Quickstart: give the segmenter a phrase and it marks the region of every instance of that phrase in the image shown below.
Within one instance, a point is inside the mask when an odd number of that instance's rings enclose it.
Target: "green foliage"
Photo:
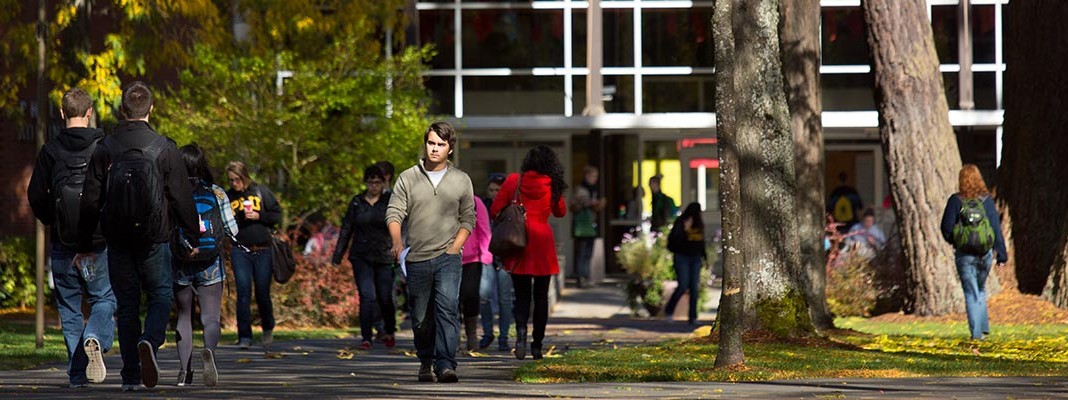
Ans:
[[[428,124],[426,113],[428,100],[420,73],[423,63],[431,54],[428,49],[408,48],[390,60],[360,51],[370,46],[368,36],[337,36],[322,58],[308,58],[286,50],[270,56],[237,55],[206,46],[194,46],[191,66],[180,74],[180,85],[160,96],[156,117],[160,130],[181,144],[196,142],[206,149],[213,166],[220,171],[229,160],[240,160],[249,165],[255,180],[266,184],[274,190],[290,215],[305,215],[319,210],[337,219],[347,199],[363,189],[360,170],[379,160],[392,160],[401,170],[416,160],[423,131]],[[293,71],[294,76],[286,80],[281,94],[276,86],[277,70]]]
[[[644,308],[651,315],[657,315],[665,301],[663,294],[663,281],[674,279],[674,272],[672,266],[672,253],[666,249],[666,236],[656,232],[651,233],[642,231],[635,235],[625,234],[620,245],[615,248],[616,258],[622,268],[632,276],[626,287],[627,300],[635,316]]]
[[[836,331],[830,338],[788,343],[762,342],[746,344],[746,369],[713,369],[718,346],[703,339],[688,341],[673,340],[654,345],[569,351],[561,356],[523,365],[515,373],[516,380],[529,383],[575,382],[717,381],[756,381],[813,378],[887,378],[933,376],[1060,376],[1068,365],[1068,346],[1064,334],[1068,325],[997,326],[984,343],[950,338],[955,332],[959,338],[967,338],[966,324],[923,323],[919,324],[881,323],[855,318],[836,320],[836,325],[867,332]]]
[[[34,246],[33,241],[23,237],[10,236],[0,239],[0,308],[19,307],[27,307],[36,305],[36,278],[34,256]],[[46,299],[49,289],[46,286]]]

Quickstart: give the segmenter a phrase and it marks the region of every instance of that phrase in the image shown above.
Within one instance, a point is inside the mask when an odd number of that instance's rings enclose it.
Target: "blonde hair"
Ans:
[[[962,197],[967,198],[976,198],[989,195],[989,191],[983,179],[980,171],[975,164],[965,164],[961,169],[959,173],[959,192]]]
[[[245,185],[250,186],[253,182],[251,177],[246,166],[243,162],[239,161],[232,161],[227,164],[226,171],[228,173],[232,172],[240,177]]]

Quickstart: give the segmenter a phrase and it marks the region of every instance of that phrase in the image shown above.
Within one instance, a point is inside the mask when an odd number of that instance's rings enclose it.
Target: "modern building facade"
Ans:
[[[638,185],[646,188],[649,176],[664,175],[663,190],[681,206],[696,201],[704,206],[706,222],[718,226],[718,163],[716,150],[713,47],[711,21],[713,1],[564,1],[420,0],[414,4],[416,33],[422,44],[433,43],[438,49],[425,76],[434,100],[432,112],[450,117],[462,132],[457,162],[471,175],[480,193],[489,174],[517,171],[528,148],[541,143],[557,149],[567,167],[572,186],[579,183],[584,164],[601,167],[603,191],[610,205],[603,216],[602,272],[619,272],[611,259],[611,249],[625,232],[641,223],[626,210]],[[883,207],[889,191],[878,134],[870,58],[859,0],[821,0],[823,122],[826,141],[826,177],[828,193],[844,171],[866,204],[885,216],[893,213]],[[1002,10],[1007,0],[928,0],[928,11],[951,110],[949,117],[957,133],[964,161],[978,163],[991,180],[997,163],[1002,119]],[[587,105],[587,81],[591,79],[588,53],[602,53],[604,114],[592,116],[582,114]],[[970,53],[972,76],[962,87],[974,89],[974,107],[961,106],[961,59],[967,64]],[[600,5],[601,40],[591,44],[587,36],[588,20]],[[558,240],[560,259],[570,272],[572,256],[570,240]],[[552,221],[558,238],[570,238],[570,218]],[[648,215],[649,195],[644,196],[644,214]]]

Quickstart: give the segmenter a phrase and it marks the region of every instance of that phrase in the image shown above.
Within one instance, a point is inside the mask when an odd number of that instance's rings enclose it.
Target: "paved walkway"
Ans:
[[[178,362],[173,345],[160,351],[161,385],[131,394],[120,393],[118,372],[121,363],[115,351],[105,359],[110,373],[106,383],[82,390],[66,389],[65,365],[52,365],[32,370],[0,372],[0,398],[38,399],[135,398],[308,398],[545,398],[887,398],[1068,398],[1068,378],[957,378],[816,380],[746,383],[618,383],[520,384],[512,379],[513,369],[532,360],[518,361],[508,353],[491,351],[480,357],[461,356],[459,372],[462,381],[458,384],[418,383],[415,378],[417,363],[411,351],[411,335],[409,330],[398,334],[398,348],[391,351],[378,347],[368,352],[358,352],[350,359],[339,358],[339,351],[356,346],[356,339],[313,340],[276,343],[281,358],[266,358],[262,352],[238,350],[235,346],[221,346],[218,352],[220,385],[214,388],[203,387],[198,372],[192,387],[175,387]],[[609,284],[595,288],[569,291],[558,305],[550,323],[545,346],[556,352],[585,347],[650,342],[690,335],[692,328],[683,322],[623,318],[626,313],[620,289]]]

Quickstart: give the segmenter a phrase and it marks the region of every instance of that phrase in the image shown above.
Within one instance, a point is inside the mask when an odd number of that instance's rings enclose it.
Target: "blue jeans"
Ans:
[[[53,249],[51,253],[51,262],[52,274],[55,286],[54,294],[61,322],[64,339],[68,352],[68,374],[71,384],[87,384],[86,370],[88,359],[83,346],[84,341],[89,338],[97,338],[103,352],[109,351],[113,343],[115,327],[114,318],[117,305],[108,275],[108,258],[105,249],[95,252],[93,277],[84,277],[80,267],[71,266],[75,252]],[[87,324],[82,312],[82,301],[83,289],[88,295],[87,300],[91,309]]]
[[[252,339],[251,321],[251,298],[254,283],[257,306],[263,331],[272,331],[275,324],[273,313],[273,306],[270,295],[270,288],[272,280],[272,257],[269,250],[250,253],[235,247],[232,253],[232,266],[234,274],[237,295],[236,308],[236,316],[238,328],[238,339]]]
[[[981,256],[956,252],[955,261],[965,298],[967,317],[970,332],[973,339],[982,339],[989,331],[989,326],[987,310],[987,297],[985,289],[985,284],[991,268],[993,259],[993,251]]]
[[[480,306],[481,320],[484,336],[487,336],[493,332],[493,316],[496,308],[499,313],[498,325],[499,329],[499,343],[506,343],[512,321],[513,288],[510,274],[503,269],[496,269],[492,264],[483,264],[480,286]]]
[[[593,249],[596,238],[594,237],[576,237],[574,241],[576,252],[575,264],[576,266],[576,278],[589,279],[590,273],[590,266],[593,253]]]
[[[109,243],[108,251],[109,265],[109,275],[117,302],[117,321],[120,350],[123,362],[121,374],[123,384],[141,384],[141,368],[136,346],[139,341],[146,340],[151,343],[155,352],[165,341],[165,335],[173,300],[173,277],[171,253],[168,243],[160,243],[137,245],[122,245],[115,243]],[[146,296],[147,308],[143,330],[140,316],[141,296],[143,291]]]
[[[700,256],[691,256],[676,253],[674,256],[674,268],[677,278],[678,285],[666,306],[665,311],[667,316],[673,315],[676,307],[683,294],[688,291],[689,293],[689,304],[688,321],[692,323],[697,321],[698,311],[698,300],[700,291],[702,259]]]
[[[461,277],[461,256],[457,254],[443,254],[429,260],[407,263],[409,300],[411,304],[414,339],[417,355],[421,362],[425,364],[433,362],[435,370],[440,374],[444,369],[456,369],[457,365],[455,354],[459,344],[460,327],[459,308],[459,292]]]
[[[363,340],[370,342],[372,338],[373,330],[377,317],[381,317],[383,322],[382,332],[392,335],[396,329],[396,311],[393,300],[394,281],[393,264],[378,264],[372,263],[362,258],[350,259],[357,287],[360,302],[359,307],[359,318]]]

